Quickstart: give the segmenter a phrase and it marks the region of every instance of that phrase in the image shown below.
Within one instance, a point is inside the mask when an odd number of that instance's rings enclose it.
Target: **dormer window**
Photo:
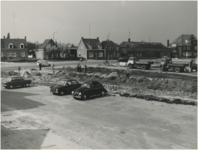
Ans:
[[[24,44],[22,42],[20,45],[21,50],[22,49],[24,49]]]
[[[9,45],[10,50],[11,49],[13,49],[13,44],[11,42]]]

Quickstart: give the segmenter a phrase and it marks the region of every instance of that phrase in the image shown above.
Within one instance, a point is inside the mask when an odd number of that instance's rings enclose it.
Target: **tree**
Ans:
[[[34,51],[37,47],[37,45],[36,44],[31,42],[27,42],[28,55],[33,55],[33,59],[34,58],[36,57],[35,51]]]

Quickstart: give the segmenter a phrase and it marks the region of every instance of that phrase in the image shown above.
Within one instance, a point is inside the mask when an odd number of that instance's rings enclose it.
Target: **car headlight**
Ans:
[[[81,95],[81,92],[79,92],[79,95]]]
[[[74,91],[72,91],[72,94],[74,94]]]

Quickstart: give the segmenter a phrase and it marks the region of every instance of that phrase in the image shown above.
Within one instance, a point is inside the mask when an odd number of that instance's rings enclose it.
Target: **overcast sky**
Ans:
[[[197,37],[197,2],[195,1],[188,2],[182,1],[175,2],[169,1],[161,2],[156,1],[152,2],[148,1],[145,2],[141,1],[137,2],[133,1],[121,2],[82,2],[61,1],[57,2],[53,1],[49,2],[41,2],[37,1],[33,2],[13,2],[9,1],[7,2],[3,1],[1,4],[1,37],[6,36],[9,31],[11,38],[14,38],[14,25],[13,12],[16,16],[15,21],[15,38],[22,38],[27,37],[27,41],[33,42],[37,41],[41,43],[46,39],[53,38],[53,33],[57,31],[54,35],[55,39],[59,42],[79,44],[81,37],[89,38],[89,22],[90,24],[90,38],[94,38],[99,37],[100,41],[107,40],[108,31],[110,34],[110,40],[111,40],[119,44],[124,41],[127,41],[129,37],[129,27],[130,29],[130,35],[131,41],[149,41],[149,36],[151,42],[160,42],[166,45],[168,39],[172,41],[182,34],[193,34]]]

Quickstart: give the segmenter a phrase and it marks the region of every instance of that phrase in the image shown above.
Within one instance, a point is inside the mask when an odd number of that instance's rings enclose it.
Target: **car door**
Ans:
[[[78,88],[79,86],[80,88],[80,86],[77,81],[73,80],[75,81],[72,81],[72,85],[71,89],[74,90]]]
[[[95,86],[95,94],[98,95],[102,93],[103,87],[101,83],[96,83]]]
[[[92,96],[97,95],[97,86],[96,88],[95,84],[90,84],[89,94]]]
[[[67,93],[71,93],[72,89],[72,82],[71,81],[67,81],[65,84],[65,86],[63,88],[64,92]]]
[[[17,85],[17,77],[13,77],[11,81],[10,85],[12,85],[16,87]]]

